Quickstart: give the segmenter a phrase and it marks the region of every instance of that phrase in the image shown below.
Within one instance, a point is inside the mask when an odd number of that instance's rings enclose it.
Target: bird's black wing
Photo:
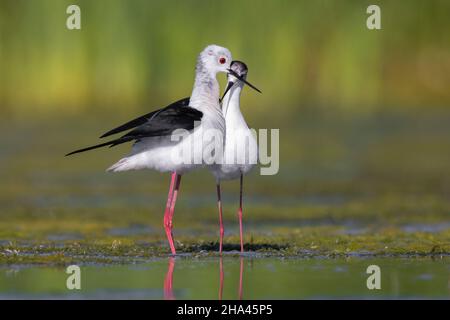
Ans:
[[[152,119],[137,127],[120,138],[121,139],[127,139],[132,138],[136,140],[147,137],[171,135],[174,130],[179,129],[192,130],[195,125],[195,121],[200,121],[203,115],[204,114],[200,111],[191,107],[175,105],[164,109],[152,116]]]
[[[74,151],[66,154],[66,156],[106,146],[112,147],[129,141],[141,139],[147,137],[164,136],[171,135],[174,130],[178,129],[193,130],[196,122],[201,120],[203,116],[202,112],[194,108],[180,104],[173,104],[165,108],[155,111],[152,116],[140,125],[134,125],[135,129],[120,137],[114,140]]]
[[[189,102],[190,98],[188,97],[177,101],[162,109],[156,110],[134,119],[122,125],[107,132],[103,134],[100,138],[102,138],[121,132],[137,127],[144,124],[149,121],[157,114],[162,111],[166,109],[171,108],[178,106],[180,106],[185,107],[189,105]]]
[[[80,149],[73,151],[65,155],[65,156],[69,156],[74,154],[83,152],[107,146],[111,146],[124,143],[128,141],[131,141],[132,139],[127,140],[120,138],[115,140],[114,140],[96,145]]]

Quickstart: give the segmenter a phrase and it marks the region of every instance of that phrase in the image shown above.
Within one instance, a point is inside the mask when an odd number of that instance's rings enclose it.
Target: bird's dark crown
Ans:
[[[236,61],[232,61],[230,68],[240,76],[247,75],[248,71],[247,65],[243,62],[235,60]]]

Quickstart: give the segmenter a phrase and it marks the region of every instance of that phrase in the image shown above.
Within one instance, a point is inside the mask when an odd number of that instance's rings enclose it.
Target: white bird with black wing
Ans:
[[[228,49],[215,45],[210,45],[203,50],[198,57],[194,87],[190,98],[180,100],[162,109],[154,111],[126,123],[105,133],[102,138],[128,130],[133,129],[121,137],[104,143],[74,151],[66,155],[74,154],[106,146],[112,147],[130,141],[135,141],[131,153],[107,169],[114,172],[141,169],[152,169],[162,172],[172,172],[167,202],[164,217],[164,226],[172,254],[176,254],[172,232],[172,222],[174,210],[182,175],[197,168],[212,165],[203,161],[203,148],[210,145],[210,136],[204,137],[203,133],[209,130],[215,130],[220,133],[218,137],[222,139],[225,135],[225,121],[220,108],[219,99],[219,85],[215,75],[220,72],[229,73],[232,56]],[[189,134],[180,140],[174,141],[172,134],[177,129],[187,130]],[[173,155],[183,153],[186,149],[191,150],[188,154],[184,153],[183,161]],[[200,142],[201,148],[192,148],[195,142]],[[216,150],[215,154],[219,155],[223,154],[223,150]]]

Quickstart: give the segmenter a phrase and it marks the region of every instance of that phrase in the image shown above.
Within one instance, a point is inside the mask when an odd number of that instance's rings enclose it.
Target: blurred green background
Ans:
[[[242,111],[252,128],[280,128],[280,172],[274,176],[261,176],[257,167],[244,181],[244,225],[246,256],[244,279],[244,298],[276,298],[367,296],[365,267],[371,260],[384,266],[390,282],[383,282],[384,297],[448,297],[448,260],[450,243],[450,0],[394,0],[384,1],[314,0],[176,0],[0,0],[0,297],[53,297],[64,290],[64,269],[41,269],[37,265],[95,264],[88,269],[87,297],[107,297],[112,285],[131,297],[162,297],[161,291],[167,264],[165,260],[151,260],[169,253],[162,225],[169,175],[148,171],[108,174],[104,170],[130,151],[130,144],[64,158],[65,153],[97,142],[98,135],[130,119],[191,94],[197,55],[207,45],[213,43],[228,47],[236,58],[249,65],[249,80],[263,91],[262,95],[246,88],[242,97]],[[184,252],[187,258],[176,263],[174,286],[176,296],[216,298],[217,260],[196,263],[192,258],[217,254],[218,224],[214,178],[205,170],[184,176],[174,218],[174,234],[178,252]],[[239,190],[237,181],[223,183],[223,192],[226,254],[239,248],[237,212]],[[238,260],[225,261],[226,275],[225,297],[236,297]],[[371,3],[381,6],[382,31],[366,29],[367,8]],[[81,30],[66,29],[66,9],[71,3],[81,6]],[[148,271],[131,266],[115,267],[110,264],[151,261]],[[283,259],[287,257],[346,257],[341,259]],[[376,260],[358,259],[374,255]],[[286,291],[286,283],[296,284]],[[23,272],[17,265],[28,266]]]
[[[299,115],[302,109],[311,108],[324,111],[343,110],[353,113],[375,113],[383,109],[399,110],[448,108],[450,100],[450,43],[448,36],[450,29],[450,2],[445,0],[376,1],[382,12],[382,31],[373,31],[366,29],[366,7],[374,1],[229,0],[225,1],[187,0],[178,1],[116,0],[77,1],[61,0],[1,0],[0,5],[0,117],[11,117],[41,114],[50,116],[98,111],[123,113],[127,115],[165,105],[175,99],[189,95],[192,87],[196,56],[207,44],[214,43],[228,47],[236,58],[247,62],[250,70],[249,78],[264,91],[263,97],[248,91],[243,98],[246,108],[254,114],[266,116],[275,108],[287,119]],[[66,8],[70,3],[81,6],[82,30],[66,29]]]

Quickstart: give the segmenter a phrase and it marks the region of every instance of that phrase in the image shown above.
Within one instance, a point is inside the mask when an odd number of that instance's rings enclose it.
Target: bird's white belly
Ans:
[[[227,128],[225,151],[224,153],[223,162],[220,166],[213,168],[213,172],[216,177],[222,180],[237,179],[242,174],[247,174],[254,166],[257,162],[258,158],[258,151],[257,142],[255,138],[247,127],[239,129],[231,128]]]

